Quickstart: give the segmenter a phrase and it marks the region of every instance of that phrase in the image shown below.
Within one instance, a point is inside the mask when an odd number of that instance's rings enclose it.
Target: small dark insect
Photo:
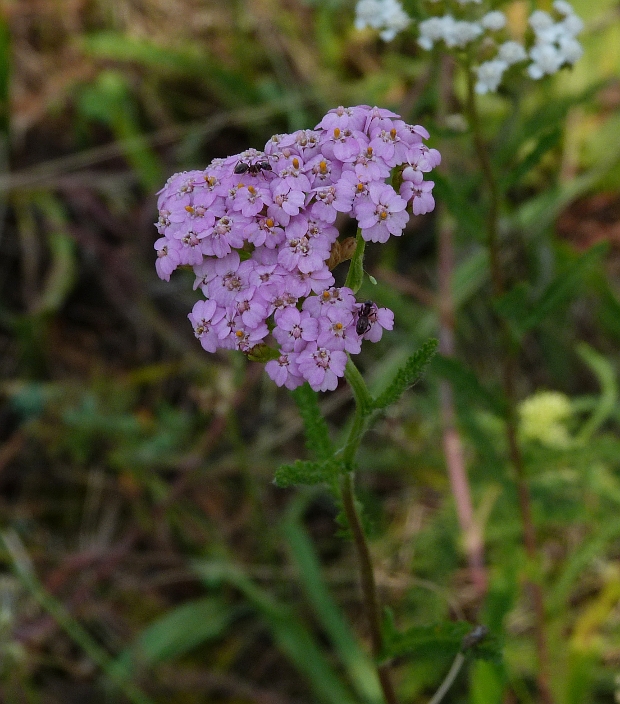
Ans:
[[[257,176],[262,171],[272,171],[272,165],[267,161],[260,161],[249,164],[243,161],[239,161],[234,168],[234,173],[238,175],[248,173],[253,176]]]
[[[366,300],[361,306],[358,312],[358,318],[356,324],[356,333],[361,336],[366,333],[370,328],[372,323],[369,317],[373,314],[374,302],[370,300]]]
[[[483,625],[479,625],[463,637],[461,648],[462,646],[462,650],[466,650],[477,645],[485,639],[489,632],[488,628]]]

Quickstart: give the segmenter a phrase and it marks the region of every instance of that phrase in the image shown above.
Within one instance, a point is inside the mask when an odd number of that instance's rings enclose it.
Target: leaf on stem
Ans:
[[[479,627],[472,627],[472,624],[462,621],[443,621],[433,625],[412,627],[401,633],[396,632],[392,626],[388,629],[384,654],[386,658],[409,656],[426,657],[453,657],[461,651],[477,659],[496,661],[501,661],[501,649],[497,638],[485,632],[484,637],[473,642],[467,640]]]
[[[361,230],[358,230],[356,237],[356,246],[352,256],[345,284],[345,286],[350,288],[354,293],[358,292],[363,282],[364,274],[363,264],[365,245],[365,241],[361,235]]]
[[[399,369],[391,383],[388,386],[373,402],[373,407],[378,410],[384,409],[399,399],[406,389],[407,389],[417,382],[424,372],[427,366],[436,352],[438,345],[438,341],[431,337],[422,347],[409,357],[404,365]]]
[[[292,464],[283,464],[276,471],[274,482],[277,486],[282,488],[294,485],[313,485],[321,483],[332,483],[338,476],[346,470],[343,460],[332,458],[319,462],[297,460]]]
[[[296,403],[303,421],[307,448],[320,460],[326,460],[332,456],[334,451],[326,422],[321,413],[318,403],[318,393],[312,390],[307,382],[291,392]]]

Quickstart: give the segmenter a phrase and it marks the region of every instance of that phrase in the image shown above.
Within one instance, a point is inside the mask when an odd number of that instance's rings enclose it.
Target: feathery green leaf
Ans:
[[[426,367],[436,352],[438,344],[437,339],[431,338],[407,360],[403,367],[397,372],[393,380],[389,385],[384,392],[379,395],[374,401],[373,405],[375,409],[381,410],[386,408],[393,403],[398,400],[404,391],[415,383],[422,375]]]

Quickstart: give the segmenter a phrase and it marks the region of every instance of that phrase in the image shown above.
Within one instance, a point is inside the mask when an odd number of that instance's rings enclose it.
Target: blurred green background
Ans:
[[[585,21],[584,56],[575,67],[539,83],[525,82],[481,101],[489,145],[505,197],[501,236],[511,290],[499,303],[520,339],[518,397],[538,399],[532,431],[521,430],[541,555],[536,575],[524,556],[514,486],[507,464],[502,429],[497,335],[481,223],[480,179],[462,112],[463,82],[448,60],[419,50],[411,31],[385,45],[374,33],[353,29],[354,4],[337,0],[114,0],[2,0],[0,9],[0,562],[0,701],[17,703],[124,702],[257,702],[264,704],[377,702],[351,544],[338,536],[335,505],[327,490],[281,490],[271,484],[276,465],[305,455],[300,419],[291,398],[241,355],[203,353],[186,318],[194,300],[191,272],[176,272],[168,285],[154,275],[156,192],[170,175],[264,143],[273,133],[313,127],[330,107],[363,103],[395,109],[407,122],[424,124],[444,158],[436,187],[437,212],[411,220],[404,237],[367,249],[366,268],[379,282],[359,293],[395,310],[396,328],[360,357],[371,388],[438,329],[437,234],[445,226],[453,233],[456,262],[452,278],[456,356],[435,360],[425,379],[374,427],[361,452],[359,479],[381,596],[400,628],[425,627],[447,619],[486,623],[502,646],[503,658],[467,664],[445,702],[479,704],[534,702],[535,659],[531,607],[521,587],[531,577],[545,586],[553,690],[559,704],[612,703],[620,696],[620,410],[617,390],[620,326],[620,4],[606,0],[576,0],[574,9]],[[439,390],[441,379],[451,382],[476,513],[483,530],[490,591],[481,603],[471,583],[442,450]],[[397,687],[404,702],[427,703],[454,656],[438,640],[421,641],[395,665]],[[345,386],[321,399],[331,430],[337,435],[352,401]],[[536,392],[558,391],[567,409],[556,418]]]

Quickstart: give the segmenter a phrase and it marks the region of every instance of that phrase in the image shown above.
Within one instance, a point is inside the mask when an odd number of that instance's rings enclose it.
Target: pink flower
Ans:
[[[162,280],[169,281],[171,273],[176,269],[180,262],[180,255],[177,243],[173,240],[162,237],[156,241],[154,247],[157,251],[156,270],[158,275]]]
[[[317,340],[319,326],[318,321],[310,316],[309,312],[299,310],[293,307],[289,307],[282,310],[276,311],[275,318],[276,326],[273,331],[273,335],[280,344],[282,350],[300,352],[308,342]]]
[[[265,370],[272,380],[279,386],[285,386],[291,390],[303,384],[305,380],[300,374],[295,361],[298,355],[292,352],[283,352],[278,359],[269,361],[265,366]]]
[[[224,316],[226,311],[222,308],[218,308],[216,302],[212,300],[203,301],[199,300],[195,304],[191,312],[188,317],[193,326],[195,335],[200,341],[203,348],[209,352],[215,352],[218,346],[219,341],[217,331],[217,326]]]
[[[406,201],[397,194],[391,186],[381,183],[371,183],[369,187],[370,201],[361,204],[357,209],[358,218],[363,237],[366,241],[381,242],[386,242],[390,234],[398,236],[402,234],[403,229],[410,216],[405,211]]]
[[[268,207],[267,211],[268,215],[281,225],[286,226],[289,224],[291,216],[297,215],[304,204],[305,198],[303,191],[297,190],[292,190],[291,187],[285,184],[280,184],[274,189],[273,196],[273,203]]]
[[[400,191],[401,196],[408,201],[412,201],[412,208],[414,215],[421,215],[432,211],[436,205],[431,191],[434,186],[434,181],[423,181],[419,183],[415,183],[412,181],[403,181]]]
[[[325,347],[318,347],[316,343],[310,343],[298,356],[297,365],[301,374],[315,391],[322,391],[333,390],[338,386],[338,377],[343,377],[347,359],[346,353],[340,350],[331,350]]]
[[[367,319],[371,326],[362,334],[361,338],[374,342],[378,342],[382,336],[383,329],[392,330],[394,323],[394,315],[392,311],[386,308],[379,308],[373,303],[371,308],[371,312]]]

